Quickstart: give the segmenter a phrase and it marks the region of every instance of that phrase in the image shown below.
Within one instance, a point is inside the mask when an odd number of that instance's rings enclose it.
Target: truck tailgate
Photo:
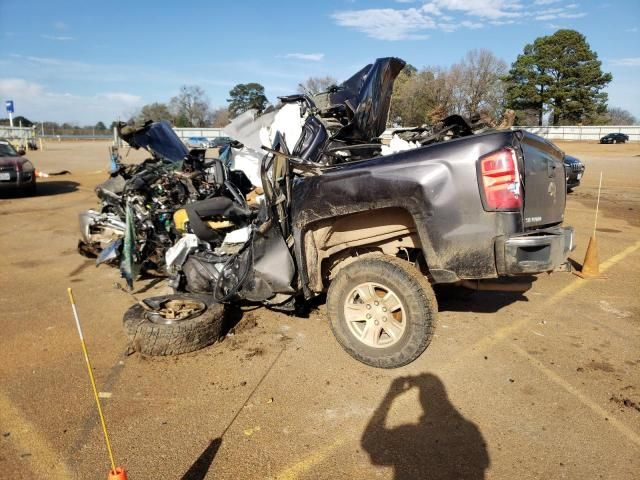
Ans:
[[[566,198],[566,181],[563,160],[564,154],[554,145],[542,138],[525,132],[521,140],[521,144],[524,157],[524,209],[523,213],[525,230],[537,227],[558,224],[563,222]]]

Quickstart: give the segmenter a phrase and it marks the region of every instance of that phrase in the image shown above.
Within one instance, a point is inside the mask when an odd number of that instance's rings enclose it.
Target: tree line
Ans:
[[[607,106],[608,95],[602,90],[612,81],[612,74],[603,72],[596,53],[591,49],[584,36],[577,31],[562,29],[551,35],[537,38],[532,44],[528,44],[510,67],[488,50],[472,50],[459,62],[448,68],[428,66],[418,70],[412,65],[406,65],[396,82],[391,103],[390,123],[408,126],[427,124],[447,114],[459,114],[467,116],[477,113],[499,119],[506,109],[515,110],[515,125],[542,125],[546,121],[551,125],[631,125],[637,122],[636,118],[625,109]]]
[[[519,125],[541,125],[546,122],[552,125],[589,125],[598,124],[627,125],[636,123],[636,118],[625,109],[607,106],[608,95],[603,90],[612,81],[612,75],[602,71],[602,64],[584,36],[575,30],[561,29],[551,35],[537,38],[533,43],[525,45],[523,51],[510,66],[487,49],[471,50],[458,62],[449,67],[426,66],[419,69],[408,63],[396,80],[391,101],[389,125],[415,126],[432,123],[449,114],[468,116],[478,114],[499,120],[507,109],[515,110],[515,123]],[[198,86],[183,86],[178,94],[167,103],[153,103],[145,106],[130,120],[141,121],[148,119],[167,120],[179,127],[224,127],[231,119],[249,109],[263,110],[269,103],[262,85],[257,82],[235,85],[230,91],[226,107],[212,108],[202,88]],[[301,84],[298,91],[314,94],[338,83],[333,77],[311,77]]]
[[[602,71],[602,64],[582,34],[574,30],[562,29],[551,35],[540,37],[524,47],[523,51],[510,66],[486,49],[471,50],[458,62],[449,67],[426,66],[419,69],[408,63],[396,79],[392,95],[389,119],[389,125],[414,126],[432,123],[449,114],[468,116],[478,114],[499,120],[507,109],[515,110],[515,125],[542,125],[545,121],[552,125],[631,125],[637,122],[636,118],[624,108],[609,107],[607,94],[603,90],[612,81],[612,75]],[[223,127],[238,115],[250,109],[262,111],[269,105],[263,85],[254,82],[236,85],[230,90],[226,106],[214,108],[202,87],[195,85],[185,85],[167,102],[156,102],[145,105],[128,118],[128,123],[141,123],[148,120],[167,120],[177,127]],[[44,122],[45,134],[77,134],[104,133],[107,129],[103,122],[83,127],[67,123]],[[338,83],[333,77],[310,77],[299,85],[298,92],[313,94],[321,92]],[[15,117],[14,126],[20,119],[25,127],[33,123],[22,117]],[[9,123],[8,119],[0,120],[0,125]]]

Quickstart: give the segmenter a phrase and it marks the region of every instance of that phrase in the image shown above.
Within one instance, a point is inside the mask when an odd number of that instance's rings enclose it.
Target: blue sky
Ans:
[[[604,2],[580,0],[386,0],[374,1],[352,0],[250,2],[246,1],[146,1],[140,0],[95,2],[0,0],[0,100],[14,99],[17,113],[33,120],[67,121],[87,124],[127,117],[145,103],[169,100],[184,83],[202,85],[214,107],[225,105],[228,92],[235,84],[255,81],[264,85],[269,100],[295,91],[297,84],[310,76],[331,75],[341,80],[379,56],[398,56],[418,67],[429,65],[447,66],[460,60],[470,48],[487,48],[510,64],[535,37],[552,34],[557,28],[572,28],[582,32],[614,79],[608,88],[610,106],[624,107],[640,119],[640,2],[634,0]]]

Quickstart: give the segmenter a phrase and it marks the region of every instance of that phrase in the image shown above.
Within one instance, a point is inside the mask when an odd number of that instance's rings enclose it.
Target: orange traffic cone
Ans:
[[[591,278],[606,278],[600,274],[599,267],[599,262],[597,248],[597,241],[596,236],[598,215],[602,181],[603,176],[601,171],[600,176],[595,214],[593,233],[590,238],[584,260],[580,272],[573,272],[578,276],[584,279]]]
[[[582,278],[602,278],[599,269],[599,264],[597,244],[597,240],[594,234],[590,238],[584,260],[580,271],[574,273]]]
[[[109,470],[108,480],[127,480],[127,475],[125,470],[121,467],[116,467],[114,471],[114,469]]]

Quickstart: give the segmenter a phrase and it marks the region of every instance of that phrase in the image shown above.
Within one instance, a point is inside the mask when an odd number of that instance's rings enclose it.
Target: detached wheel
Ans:
[[[339,343],[352,357],[366,364],[381,368],[396,368],[412,362],[427,348],[433,335],[437,304],[432,288],[424,276],[408,262],[389,256],[359,259],[342,269],[331,284],[327,296],[327,307],[332,330]]]
[[[143,301],[154,310],[148,311],[138,304],[131,306],[124,315],[123,322],[131,349],[146,355],[160,356],[187,353],[203,348],[217,341],[221,332],[223,317],[223,305],[213,302],[209,296],[178,294],[147,298]]]

